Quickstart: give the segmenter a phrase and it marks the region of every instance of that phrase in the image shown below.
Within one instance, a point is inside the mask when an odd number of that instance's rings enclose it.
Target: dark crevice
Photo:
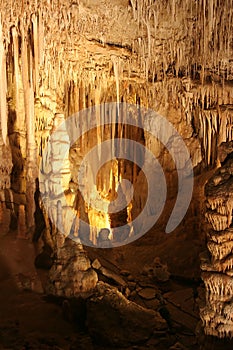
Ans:
[[[102,46],[113,47],[119,48],[121,49],[125,49],[131,52],[132,52],[132,47],[130,45],[126,44],[122,44],[108,41],[109,42],[104,42],[100,39],[90,38],[92,39],[86,39],[91,42],[95,42],[102,45]]]

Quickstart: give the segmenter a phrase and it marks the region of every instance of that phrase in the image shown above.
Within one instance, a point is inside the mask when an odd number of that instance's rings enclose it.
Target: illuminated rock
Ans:
[[[206,202],[207,209],[206,218],[209,223],[208,237],[207,247],[209,252],[201,255],[202,278],[205,284],[206,292],[206,306],[201,309],[201,317],[204,324],[204,329],[206,334],[215,336],[221,338],[233,336],[233,324],[231,314],[231,302],[233,291],[233,247],[232,214],[233,192],[232,182],[233,166],[232,159],[228,159],[215,173],[205,186]],[[226,151],[225,157],[228,155]]]
[[[62,246],[57,252],[57,255],[54,262],[49,274],[49,281],[46,288],[46,292],[57,296],[72,297],[77,297],[81,294],[93,291],[95,287],[98,280],[97,274],[91,267],[90,261],[87,256],[81,245],[76,243],[69,239],[67,239]]]

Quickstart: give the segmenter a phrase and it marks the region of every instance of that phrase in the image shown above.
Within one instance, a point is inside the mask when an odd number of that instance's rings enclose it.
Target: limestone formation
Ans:
[[[6,143],[6,129],[10,130],[9,138],[13,159],[12,188],[26,193],[28,201],[33,202],[33,194],[38,166],[52,127],[54,116],[62,112],[65,118],[85,108],[111,101],[121,101],[140,104],[154,109],[172,121],[188,144],[194,167],[202,161],[206,164],[215,164],[217,146],[224,141],[230,141],[232,136],[231,128],[232,102],[231,86],[227,83],[232,77],[231,56],[232,23],[229,14],[230,2],[221,0],[219,4],[223,10],[221,16],[214,1],[206,2],[185,1],[180,5],[173,1],[161,1],[141,0],[106,2],[100,1],[97,8],[95,1],[84,1],[74,2],[67,0],[57,5],[55,1],[39,1],[32,1],[23,5],[16,0],[8,7],[3,0],[1,7],[3,21],[0,30],[1,92],[1,127],[4,143]],[[162,145],[156,140],[152,140],[149,135],[144,135],[145,145],[159,157],[165,169],[169,171],[172,180],[174,165],[164,152]],[[76,155],[71,161],[71,179],[78,185],[75,178],[75,167],[80,164],[81,157],[91,148],[92,142],[92,137],[79,140],[76,150]],[[119,128],[92,131],[99,144],[106,135],[136,136],[137,141],[141,142],[143,136],[138,132]],[[111,165],[97,184],[105,196],[113,186],[109,181],[112,170]],[[35,209],[33,204],[26,208],[27,225],[29,229],[33,226],[33,213]],[[137,183],[137,171],[135,167],[130,176],[130,166],[123,163],[127,177]],[[94,224],[96,214],[89,207],[89,220]],[[140,201],[135,195],[135,207],[143,205],[144,199]],[[106,216],[98,219],[104,229],[107,220]],[[95,244],[97,232],[91,232],[91,239]]]
[[[225,337],[232,337],[233,333],[233,321],[231,315],[233,284],[233,270],[232,219],[232,204],[233,199],[232,176],[233,163],[231,158],[220,167],[208,182],[205,187],[206,197],[206,218],[209,223],[208,229],[207,240],[208,253],[202,254],[201,259],[201,266],[203,271],[202,276],[206,289],[206,306],[201,309],[201,317],[204,323],[205,334],[212,335],[222,338]],[[221,154],[224,154],[223,149],[223,145],[221,148]],[[225,157],[227,156],[227,152],[225,152]]]
[[[95,289],[96,284],[98,280],[97,273],[91,267],[90,261],[83,249],[82,245],[75,242],[69,239],[64,240],[61,236],[63,243],[59,249],[57,249],[54,263],[51,269],[49,274],[50,278],[48,284],[46,288],[46,292],[53,295],[71,298],[73,297],[77,297],[80,295],[87,295]]]
[[[233,136],[233,94],[232,90],[233,70],[233,27],[232,0],[185,0],[181,1],[165,0],[66,0],[62,1],[48,0],[13,1],[1,0],[0,7],[0,186],[1,217],[8,204],[12,220],[17,218],[19,236],[30,238],[35,230],[34,214],[39,205],[44,217],[43,240],[52,250],[54,263],[50,272],[49,293],[65,296],[74,296],[78,293],[91,290],[96,286],[97,278],[80,244],[97,245],[99,232],[104,228],[110,235],[101,244],[110,248],[114,240],[123,241],[132,234],[135,227],[130,223],[144,208],[147,197],[146,180],[142,170],[130,161],[115,159],[106,163],[93,181],[93,171],[87,165],[82,168],[82,184],[77,175],[83,159],[94,146],[110,139],[114,148],[114,138],[131,139],[141,144],[154,154],[160,163],[166,175],[169,199],[174,198],[177,191],[176,171],[174,162],[166,149],[166,145],[181,155],[179,167],[183,169],[187,160],[180,146],[175,150],[174,135],[167,137],[164,145],[149,133],[137,127],[141,118],[139,106],[152,109],[166,118],[174,125],[188,147],[196,174],[222,161],[228,153],[226,161],[206,186],[207,204],[206,217],[211,227],[208,238],[209,255],[202,257],[203,278],[208,292],[207,305],[202,312],[206,333],[221,336],[232,334],[231,306],[230,295],[232,291],[232,175],[231,152]],[[107,208],[116,191],[118,184],[123,179],[129,180],[134,186],[134,197],[121,212],[109,218]],[[97,121],[105,125],[88,131],[77,140],[75,138],[77,127],[80,132],[87,129],[88,117],[81,126],[74,117],[72,126],[67,127],[66,121],[72,115],[85,111],[89,117],[95,112]],[[137,105],[135,113],[129,109],[119,114],[119,103],[108,115],[106,105],[110,102],[124,102]],[[127,114],[135,121],[135,127],[124,126],[119,120]],[[117,228],[122,222],[130,227],[118,238]],[[93,204],[99,204],[103,198],[105,202],[104,211],[96,210]],[[37,189],[42,197],[35,204],[34,195]],[[100,160],[103,154],[98,150],[93,159]],[[79,243],[69,248],[69,237]],[[155,266],[152,273],[159,275],[160,267]],[[151,220],[154,215],[154,208],[149,208]],[[227,144],[228,148],[222,147],[218,156],[218,146]],[[36,190],[39,174],[43,179]],[[146,121],[150,127],[151,120],[148,114]],[[61,154],[65,149],[67,155],[64,160]],[[160,189],[160,183],[154,183],[155,189]]]

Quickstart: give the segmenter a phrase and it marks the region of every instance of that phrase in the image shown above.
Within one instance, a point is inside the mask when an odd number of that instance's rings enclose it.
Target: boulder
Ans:
[[[95,294],[90,297],[87,302],[87,326],[90,334],[94,341],[103,345],[110,346],[119,346],[123,347],[130,346],[137,343],[144,342],[152,336],[154,331],[165,331],[167,328],[167,324],[157,311],[144,308],[128,300],[114,287],[100,281],[97,285]]]
[[[157,292],[158,291],[152,288],[144,288],[142,289],[138,292],[139,296],[143,298],[143,299],[150,300],[154,299],[156,296]]]
[[[110,270],[106,269],[108,268],[103,267],[102,266],[99,270],[103,276],[107,277],[108,279],[118,285],[122,286],[126,286],[126,283],[124,279],[119,275]]]

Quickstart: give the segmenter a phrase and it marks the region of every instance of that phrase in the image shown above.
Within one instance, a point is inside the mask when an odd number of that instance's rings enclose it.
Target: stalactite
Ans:
[[[16,27],[13,27],[12,30],[13,43],[14,57],[14,68],[15,84],[16,104],[16,113],[18,118],[17,123],[19,126],[22,122],[22,125],[24,125],[24,120],[19,120],[21,119],[19,113],[20,115],[20,98],[19,94],[21,86],[20,85],[20,79],[19,60],[19,52],[18,39],[18,35]]]
[[[34,226],[34,214],[35,210],[34,199],[35,185],[36,171],[37,169],[36,164],[36,160],[35,129],[34,106],[34,99],[33,76],[33,69],[32,54],[27,45],[27,37],[25,37],[24,29],[22,25],[21,31],[22,43],[22,51],[21,55],[22,67],[22,77],[24,96],[25,113],[26,129],[27,151],[27,175],[26,194],[28,203],[32,203],[27,209],[27,223],[29,228]]]
[[[39,82],[39,67],[40,55],[39,51],[40,47],[39,42],[40,44],[39,37],[38,18],[36,14],[33,14],[32,17],[32,22],[33,40],[34,59],[34,65],[33,69],[34,77],[33,82],[34,80],[34,89],[36,94],[38,94]]]
[[[97,134],[97,144],[101,144],[103,140],[102,139],[102,131],[103,127],[101,127],[101,115],[100,98],[100,91],[96,89],[95,92],[95,110],[97,122],[97,126],[96,130]],[[98,158],[100,162],[101,158],[100,148],[98,148]]]
[[[2,136],[4,144],[6,144],[7,134],[7,127],[8,111],[6,98],[7,90],[6,68],[6,60],[4,44],[3,39],[2,26],[2,22],[0,17],[0,79],[1,83],[0,90],[0,104],[1,124]]]
[[[120,65],[119,58],[112,56],[111,59],[113,63],[114,73],[115,77],[116,91],[116,100],[118,104],[120,101],[120,83],[119,78],[120,80],[119,73],[120,75],[119,68]]]
[[[39,64],[40,65],[42,65],[44,60],[44,26],[42,16],[42,11],[43,10],[39,9],[39,16],[38,33],[38,41],[39,39],[38,46]]]

